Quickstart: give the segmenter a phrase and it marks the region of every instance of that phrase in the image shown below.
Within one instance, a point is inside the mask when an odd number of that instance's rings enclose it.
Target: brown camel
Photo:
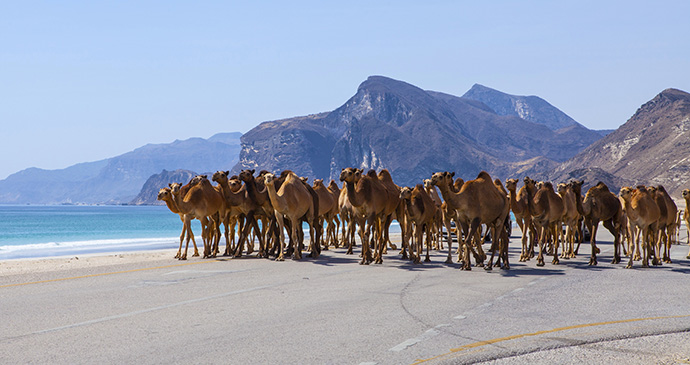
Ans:
[[[338,237],[338,233],[340,226],[340,220],[338,216],[340,210],[339,201],[341,190],[335,181],[332,178],[327,188],[333,197],[335,203],[332,210],[327,214],[327,220],[328,224],[327,229],[327,246],[332,244],[335,248],[339,247]]]
[[[661,208],[660,202],[662,202],[667,212],[665,222],[666,232],[660,232],[663,236],[664,241],[663,256],[662,258],[663,262],[672,263],[670,256],[670,249],[674,239],[678,225],[677,219],[678,215],[678,207],[662,185],[656,186],[656,199]],[[658,229],[662,229],[661,225]]]
[[[561,229],[560,233],[562,237],[563,247],[561,258],[574,258],[575,256],[574,249],[575,237],[581,216],[577,208],[577,196],[571,184],[560,183],[557,185],[558,193],[562,200],[564,207],[564,212],[562,220],[566,228],[564,236]]]
[[[380,239],[380,243],[382,246],[380,253],[386,253],[386,245],[390,245],[391,249],[395,250],[398,247],[389,240],[389,230],[393,219],[397,220],[401,228],[401,235],[403,240],[405,240],[405,221],[402,217],[406,216],[399,196],[401,189],[398,185],[393,182],[392,177],[387,169],[383,169],[378,173],[377,177],[386,190],[387,196],[386,200],[387,204],[385,211],[391,213],[384,217],[384,222],[382,227],[383,235]],[[375,260],[378,263],[382,263],[382,257],[379,255],[378,261],[375,256]]]
[[[528,261],[533,255],[533,243],[536,236],[536,232],[532,223],[532,217],[529,208],[530,202],[536,192],[535,181],[528,177],[524,177],[524,184],[516,194],[517,179],[510,179],[506,180],[506,187],[509,193],[511,208],[516,218],[517,223],[522,233],[522,249],[520,257],[520,261]],[[528,232],[531,238],[528,241]]]
[[[274,210],[271,203],[267,190],[264,185],[263,181],[256,180],[254,176],[255,170],[242,170],[239,175],[239,179],[245,183],[247,195],[254,205],[253,215],[255,220],[262,220],[261,231],[256,233],[259,238],[260,246],[259,253],[259,257],[268,257],[268,247],[267,247],[269,227],[273,226],[275,222]],[[252,253],[253,244],[253,240],[248,240],[248,254]]]
[[[328,221],[329,216],[337,206],[337,200],[335,200],[333,195],[323,183],[323,179],[315,179],[312,187],[319,198],[319,205],[317,215],[318,223],[322,228],[324,221]],[[323,249],[328,251],[328,246],[327,239],[323,239]]]
[[[690,189],[687,189],[683,190],[683,199],[685,199],[685,213],[683,213],[683,219],[685,222],[685,230],[687,231],[688,235],[688,245],[690,245]],[[690,259],[690,252],[688,252],[688,256],[685,258]]]
[[[552,264],[559,264],[558,253],[561,224],[561,220],[564,212],[564,205],[560,196],[554,191],[552,183],[547,181],[540,183],[540,187],[537,191],[530,206],[533,221],[535,224],[539,233],[539,253],[537,257],[537,266],[544,266],[544,247],[547,243],[549,236],[552,240],[554,245]]]
[[[283,253],[285,248],[285,239],[282,233],[285,225],[283,217],[287,217],[291,225],[292,248],[293,252],[293,259],[301,260],[300,233],[302,220],[305,216],[310,228],[311,248],[312,255],[316,256],[320,250],[314,236],[314,228],[313,223],[315,214],[314,199],[302,180],[297,175],[292,172],[287,172],[285,179],[277,192],[275,185],[276,176],[269,173],[264,176],[265,182],[275,214],[279,229],[280,247],[280,251],[276,261],[284,261]]]
[[[423,246],[423,234],[426,233],[426,254],[425,263],[430,261],[431,230],[434,224],[437,208],[432,199],[421,184],[417,184],[414,189],[407,187],[401,189],[400,198],[406,206],[406,211],[411,223],[414,225],[414,241],[410,248],[410,259],[415,263],[420,263]]]
[[[443,227],[445,226],[449,236],[449,243],[452,239],[450,235],[451,233],[450,215],[447,214],[447,205],[444,205],[443,201],[439,195],[436,187],[432,185],[430,179],[424,179],[423,182],[424,189],[431,198],[436,207],[436,216],[434,224],[432,228],[433,232],[432,237],[432,241],[436,244],[436,249],[443,250]]]
[[[218,185],[228,207],[226,215],[230,219],[234,218],[239,220],[240,224],[240,233],[237,245],[234,250],[227,251],[231,248],[226,246],[226,254],[240,257],[243,251],[243,247],[246,241],[248,246],[253,245],[249,242],[249,230],[253,228],[255,232],[262,232],[254,215],[260,208],[250,196],[247,188],[247,184],[242,185],[241,188],[237,189],[236,182],[228,177],[229,171],[218,171],[213,175],[212,180],[218,183]],[[266,245],[262,241],[262,236],[258,234],[260,242],[260,248]],[[260,255],[263,254],[260,249]]]
[[[365,175],[362,175],[356,186],[354,182],[357,170],[358,169],[352,168],[341,169],[340,180],[347,186],[347,196],[350,202],[355,209],[359,209],[361,215],[363,212],[366,218],[366,222],[364,226],[360,225],[359,233],[362,244],[362,259],[360,264],[368,264],[373,261],[376,263],[382,263],[383,245],[379,244],[382,240],[382,223],[394,212],[397,207],[393,207],[388,200],[388,193],[385,186],[380,181],[375,171],[371,170]],[[376,262],[372,256],[370,241],[370,237],[373,231],[373,240],[379,242],[376,254]]]
[[[636,252],[641,253],[643,267],[649,267],[649,253],[654,250],[654,240],[656,237],[656,230],[660,215],[660,210],[651,193],[647,190],[645,186],[640,185],[635,189],[628,187],[623,187],[620,192],[620,196],[622,200],[628,219],[629,228],[634,242]],[[632,269],[634,256],[631,251],[630,260],[626,267]],[[640,233],[643,241],[642,250],[639,244]],[[636,232],[639,228],[640,232]]]
[[[432,175],[431,180],[432,184],[439,187],[443,197],[450,207],[456,211],[457,221],[463,228],[467,227],[463,245],[463,262],[462,269],[471,270],[469,254],[474,237],[481,225],[485,224],[492,230],[492,238],[503,241],[499,249],[499,254],[504,264],[503,269],[509,269],[507,250],[507,241],[500,238],[505,236],[501,233],[509,212],[510,207],[508,197],[497,189],[488,173],[482,170],[476,179],[465,182],[458,193],[451,191],[452,174],[445,172],[439,172]],[[483,259],[478,254],[474,254],[478,265],[483,265]],[[484,269],[491,270],[492,260],[489,265]],[[477,241],[478,248],[482,249],[478,241]],[[450,248],[448,259],[450,259]]]
[[[341,239],[343,246],[349,247],[345,254],[353,254],[353,247],[355,243],[354,237],[356,230],[356,226],[364,224],[364,212],[360,209],[353,207],[348,198],[347,184],[344,184],[340,192],[338,203],[340,215],[342,222],[342,232]],[[355,187],[362,176],[362,169],[354,169],[353,174],[353,180]]]
[[[620,259],[619,246],[620,242],[619,237],[622,210],[621,205],[617,197],[609,191],[608,187],[602,182],[598,182],[598,184],[590,188],[586,194],[582,204],[583,214],[585,218],[585,224],[591,232],[591,253],[589,265],[597,265],[596,254],[600,252],[599,248],[596,245],[596,235],[600,221],[609,230],[614,237],[614,257],[612,263],[619,263]],[[576,249],[576,255],[578,250]]]
[[[199,256],[198,249],[194,237],[192,230],[187,230],[188,227],[184,224],[185,220],[184,214],[180,211],[175,202],[170,187],[166,187],[159,190],[159,192],[157,196],[157,200],[164,201],[169,210],[174,213],[178,214],[183,224],[183,228],[180,237],[180,245],[177,253],[174,258],[181,258],[181,251],[184,238],[188,235],[191,239],[193,244],[194,250],[193,256]]]
[[[225,201],[222,196],[211,184],[204,174],[191,179],[193,180],[183,187],[178,184],[171,184],[171,191],[175,202],[180,211],[184,213],[185,221],[184,223],[188,230],[191,230],[191,219],[196,218],[202,222],[202,237],[204,240],[204,258],[211,256],[213,245],[217,243],[218,236],[215,235],[217,224],[213,217],[216,216],[225,209]],[[181,261],[186,259],[189,240],[187,240],[184,254],[180,256]]]

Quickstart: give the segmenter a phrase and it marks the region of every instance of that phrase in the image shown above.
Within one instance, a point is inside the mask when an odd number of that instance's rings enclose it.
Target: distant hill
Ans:
[[[621,179],[632,185],[640,183],[648,185],[662,184],[673,197],[680,200],[680,190],[690,187],[690,93],[675,89],[666,89],[639,108],[635,114],[624,124],[616,130],[587,148],[576,156],[561,165],[547,176],[554,180],[562,180],[573,171],[590,168],[597,168]]]
[[[544,172],[553,169],[557,164],[570,158],[600,138],[600,134],[574,122],[557,130],[551,129],[542,123],[536,123],[514,115],[501,115],[481,101],[425,90],[404,82],[380,76],[372,76],[362,83],[354,96],[335,111],[262,123],[242,136],[242,151],[234,172],[247,168],[255,168],[276,171],[291,169],[303,176],[337,180],[341,168],[352,166],[368,169],[388,168],[399,185],[413,185],[437,171],[445,170],[456,171],[465,178],[474,178],[483,169],[495,176],[504,179],[520,171]],[[551,106],[553,115],[564,114]],[[540,111],[547,108],[541,104]]]
[[[184,184],[190,181],[198,173],[188,170],[179,169],[174,171],[163,170],[160,174],[155,174],[148,178],[142,187],[140,193],[128,204],[135,205],[165,205],[165,203],[157,199],[159,190],[175,182]]]
[[[224,133],[215,135],[208,139],[192,138],[165,144],[149,144],[119,156],[103,160],[78,164],[64,169],[50,170],[31,168],[16,173],[0,181],[0,203],[5,204],[117,204],[128,203],[135,198],[148,178],[165,170],[184,169],[198,171],[214,171],[220,169],[227,169],[237,164],[240,147],[240,133]]]

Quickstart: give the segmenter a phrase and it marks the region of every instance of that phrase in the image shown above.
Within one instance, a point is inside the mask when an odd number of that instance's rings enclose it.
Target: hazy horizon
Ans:
[[[60,169],[79,163],[114,157],[149,143],[165,143],[193,137],[208,138],[219,132],[246,132],[261,122],[333,110],[345,102],[369,75],[383,75],[426,89],[462,96],[475,82],[512,95],[538,95],[590,129],[617,129],[643,104],[668,87],[690,91],[690,75],[687,71],[690,48],[686,24],[690,3],[685,1],[633,2],[540,2],[528,5],[506,1],[476,3],[437,1],[422,3],[402,1],[390,4],[363,2],[340,4],[309,2],[238,4],[215,2],[192,4],[179,2],[57,3],[10,3],[3,6],[0,28],[5,35],[0,52],[3,140],[0,151],[6,157],[0,168],[0,179],[26,168]]]

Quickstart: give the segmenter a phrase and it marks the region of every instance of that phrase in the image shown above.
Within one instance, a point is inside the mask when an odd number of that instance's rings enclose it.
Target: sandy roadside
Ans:
[[[142,251],[113,253],[98,253],[73,256],[67,256],[4,260],[0,261],[0,275],[17,275],[31,273],[36,273],[74,269],[78,269],[98,267],[114,265],[125,263],[132,263],[163,260],[169,259],[171,263],[175,261],[173,258],[177,249],[163,249],[161,250]]]

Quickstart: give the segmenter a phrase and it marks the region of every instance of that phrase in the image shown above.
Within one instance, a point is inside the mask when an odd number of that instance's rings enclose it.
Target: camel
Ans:
[[[323,179],[315,179],[312,187],[318,196],[319,198],[319,205],[318,209],[317,216],[319,226],[323,227],[323,223],[328,220],[329,216],[334,210],[337,205],[337,201],[334,197],[332,193],[323,183]],[[327,239],[324,239],[323,249],[328,250],[328,246]]]
[[[382,229],[383,237],[380,238],[380,243],[382,246],[381,253],[386,253],[386,245],[390,245],[393,250],[397,249],[396,245],[389,241],[389,229],[393,219],[397,220],[401,228],[401,235],[404,242],[405,238],[405,234],[406,230],[404,217],[406,216],[399,196],[401,188],[393,182],[392,177],[387,169],[383,169],[378,173],[377,177],[386,190],[387,195],[385,212],[392,212],[386,216]],[[379,255],[378,263],[382,263],[382,257]]]
[[[392,205],[388,198],[388,192],[385,186],[382,184],[374,170],[370,170],[366,175],[362,175],[359,181],[355,186],[355,177],[357,174],[357,169],[349,167],[341,170],[340,179],[344,183],[347,188],[346,194],[354,209],[359,209],[359,214],[363,214],[366,218],[366,222],[364,226],[360,225],[359,233],[362,243],[362,259],[360,264],[369,264],[373,261],[376,263],[382,263],[383,245],[386,243],[381,244],[382,238],[382,223],[394,212],[397,207]],[[379,242],[375,259],[372,255],[369,239],[372,231],[374,240]]]
[[[344,184],[340,192],[338,203],[340,215],[342,222],[342,234],[341,239],[343,246],[348,246],[347,254],[353,254],[353,247],[355,243],[354,237],[355,233],[356,225],[362,225],[363,223],[364,215],[360,209],[353,207],[348,198],[347,184]],[[362,169],[354,169],[353,174],[353,180],[355,186],[361,178]]]
[[[690,245],[690,189],[687,189],[683,190],[683,199],[685,199],[685,213],[683,213],[683,219],[685,222],[685,230],[687,231],[688,235],[688,245]],[[690,259],[690,252],[688,252],[688,256],[685,258]]]
[[[620,192],[624,209],[628,217],[629,230],[634,242],[636,252],[640,252],[643,260],[642,267],[649,267],[649,255],[650,251],[654,250],[654,242],[649,242],[656,237],[656,230],[660,215],[660,210],[651,193],[647,190],[645,186],[640,185],[635,189],[628,187],[623,187]],[[632,268],[634,256],[631,251],[630,260],[625,268]],[[639,239],[639,235],[636,229],[639,229],[642,236],[643,246],[640,250]]]
[[[158,194],[157,199],[165,202],[169,210],[174,213],[178,214],[183,224],[183,228],[180,237],[180,245],[177,253],[174,258],[180,258],[183,241],[186,235],[189,235],[192,241],[194,249],[194,253],[193,256],[199,256],[198,249],[194,237],[193,232],[184,224],[185,220],[184,214],[180,211],[175,202],[170,187],[167,187],[160,189]]]
[[[672,263],[670,256],[670,250],[673,239],[679,226],[677,222],[678,210],[677,206],[673,200],[662,185],[656,186],[656,194],[655,198],[660,206],[662,201],[667,212],[664,224],[666,228],[666,232],[659,232],[663,234],[665,246],[664,247],[662,260],[667,263]],[[660,225],[659,229],[662,229]]]
[[[228,178],[229,171],[218,171],[212,176],[212,180],[218,183],[219,188],[225,200],[227,208],[226,217],[240,219],[240,234],[237,245],[234,251],[229,251],[230,247],[226,247],[226,254],[236,257],[241,257],[244,243],[248,241],[249,231],[252,227],[256,233],[261,231],[257,221],[254,217],[255,213],[261,208],[251,198],[246,184],[242,185],[238,190],[232,179]],[[266,245],[262,242],[262,237],[259,233],[260,248]],[[244,216],[244,224],[241,220]],[[263,254],[260,249],[260,255]]]
[[[320,250],[314,236],[314,227],[313,223],[315,214],[314,199],[302,180],[294,172],[285,172],[286,178],[277,192],[275,183],[276,177],[270,173],[264,175],[265,183],[278,225],[279,229],[280,247],[280,251],[276,261],[284,261],[285,240],[282,233],[285,225],[283,217],[287,217],[291,225],[291,233],[293,249],[293,259],[297,260],[302,259],[300,243],[300,237],[301,223],[304,216],[310,227],[311,249],[312,254],[315,258]]]
[[[536,191],[535,181],[528,177],[524,177],[524,184],[516,195],[517,179],[510,179],[506,180],[506,187],[509,192],[510,204],[512,210],[516,218],[517,223],[522,233],[522,249],[520,257],[521,262],[529,260],[533,255],[533,248],[532,244],[536,236],[536,232],[533,226],[531,214],[529,210],[530,202]],[[531,238],[528,240],[528,232]]]
[[[202,238],[204,238],[204,258],[212,256],[212,246],[218,242],[216,238],[211,236],[211,232],[215,232],[217,224],[211,217],[217,215],[225,209],[225,201],[222,196],[210,183],[205,175],[199,175],[183,187],[179,184],[171,184],[171,190],[175,203],[179,209],[184,215],[185,220],[184,225],[191,231],[191,219],[196,218],[202,222]],[[178,258],[181,260],[186,260],[189,239],[187,239],[184,253]]]
[[[537,257],[537,266],[544,266],[544,248],[550,235],[554,245],[552,264],[556,265],[559,264],[558,253],[561,222],[564,212],[564,205],[562,199],[554,190],[551,182],[542,182],[533,199],[530,205],[530,211],[534,222],[539,232],[539,253]]]
[[[563,249],[561,258],[574,258],[574,237],[578,228],[580,217],[577,206],[577,196],[571,184],[559,183],[557,187],[558,194],[562,199],[564,207],[564,213],[561,221],[565,224],[566,230],[564,236],[562,234]]]
[[[434,173],[431,178],[432,185],[438,186],[445,201],[456,213],[456,221],[466,232],[463,244],[464,245],[462,270],[471,270],[469,255],[471,249],[479,266],[483,265],[484,256],[478,241],[478,250],[483,256],[475,252],[471,245],[474,237],[481,224],[486,224],[492,231],[492,236],[499,240],[505,235],[499,233],[499,229],[502,229],[509,213],[510,206],[507,196],[497,189],[488,173],[483,171],[478,174],[476,179],[465,182],[459,192],[455,193],[451,190],[452,174],[445,172]],[[507,250],[507,241],[503,240],[502,244],[499,248],[499,255],[504,263],[503,269],[509,269]],[[446,262],[450,262],[450,246],[449,249],[448,258]],[[490,271],[492,262],[485,268]]]
[[[333,197],[335,203],[332,210],[327,214],[327,222],[328,222],[326,238],[327,244],[328,245],[332,244],[335,248],[339,248],[339,244],[337,234],[340,228],[340,221],[338,215],[340,211],[339,201],[341,190],[335,181],[332,178],[327,188]]]
[[[417,184],[414,189],[407,187],[401,189],[400,198],[405,204],[407,214],[414,226],[414,244],[410,246],[410,259],[416,264],[420,263],[422,253],[423,241],[423,234],[426,233],[426,255],[425,262],[430,262],[430,256],[429,252],[431,243],[431,230],[434,224],[437,209],[436,205],[425,189],[422,184]]]
[[[256,232],[259,237],[260,248],[259,251],[259,257],[268,257],[268,249],[267,244],[268,240],[267,233],[269,230],[268,228],[273,226],[275,219],[274,212],[267,190],[263,184],[256,180],[254,176],[255,170],[242,170],[239,175],[239,179],[245,183],[247,195],[252,202],[254,207],[253,213],[254,219],[262,219],[261,232]],[[253,240],[248,240],[248,254],[252,253],[253,244]]]
[[[600,221],[609,230],[614,237],[614,257],[612,263],[620,263],[619,242],[619,232],[621,228],[621,216],[622,212],[621,205],[617,197],[609,191],[608,187],[602,182],[598,182],[598,184],[590,188],[587,192],[583,201],[582,206],[583,214],[585,218],[585,225],[589,228],[591,235],[591,254],[589,264],[593,266],[597,264],[596,254],[600,252],[599,248],[596,245],[596,235]],[[576,255],[578,250],[576,249]]]
[[[443,227],[445,226],[448,233],[448,241],[450,245],[452,239],[450,235],[451,233],[450,215],[447,214],[447,205],[444,205],[443,201],[440,197],[436,188],[431,183],[431,179],[424,179],[423,182],[424,189],[431,198],[436,207],[436,216],[433,228],[434,232],[432,239],[436,245],[436,249],[443,250]]]

